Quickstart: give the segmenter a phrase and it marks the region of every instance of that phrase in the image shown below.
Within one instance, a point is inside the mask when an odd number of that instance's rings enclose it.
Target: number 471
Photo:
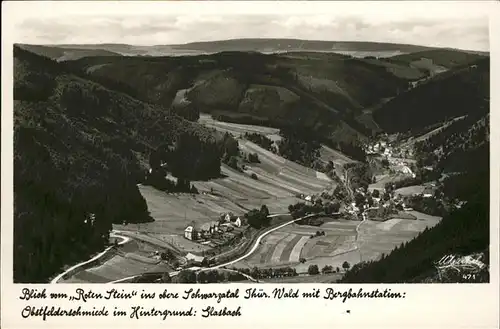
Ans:
[[[465,280],[475,280],[476,276],[475,274],[463,274],[462,277]]]

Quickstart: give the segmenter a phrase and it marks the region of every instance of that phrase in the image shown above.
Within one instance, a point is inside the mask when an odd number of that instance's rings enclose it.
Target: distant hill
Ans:
[[[373,117],[379,126],[385,131],[391,133],[412,131],[417,132],[424,128],[446,120],[464,115],[472,115],[477,118],[489,112],[490,69],[489,58],[486,58],[454,68],[447,72],[442,73],[393,99],[384,104],[373,113]]]
[[[254,51],[264,53],[289,52],[293,51],[322,52],[340,53],[357,57],[373,56],[380,57],[387,57],[420,51],[434,49],[429,47],[401,44],[366,42],[347,42],[289,39],[247,39],[238,39],[189,43],[185,44],[163,45],[143,46],[120,44],[71,45],[52,45],[61,48],[104,50],[119,53],[124,55],[159,56],[174,56],[208,54],[226,51]]]
[[[44,282],[63,266],[80,261],[101,250],[108,241],[108,233],[113,223],[151,221],[146,204],[135,185],[143,180],[147,169],[155,164],[149,161],[167,147],[175,155],[165,160],[171,171],[185,180],[219,176],[224,139],[212,130],[180,118],[166,109],[139,101],[123,93],[111,90],[87,79],[85,75],[71,70],[66,65],[15,47],[14,55],[14,282]]]
[[[26,50],[27,50],[36,54],[50,58],[57,61],[61,61],[74,60],[85,57],[92,56],[122,56],[118,53],[103,49],[89,49],[67,48],[63,48],[51,46],[35,45],[20,44],[16,46]]]
[[[253,52],[224,52],[209,55],[178,57],[90,57],[68,63],[73,67],[80,69],[102,83],[108,82],[119,83],[127,93],[134,93],[135,98],[172,108],[181,115],[195,111],[222,115],[220,119],[244,123],[260,123],[273,126],[298,125],[313,129],[328,137],[350,139],[358,135],[370,134],[370,129],[356,119],[363,109],[379,103],[383,99],[394,96],[401,90],[405,90],[409,82],[427,76],[421,70],[403,65],[391,64],[375,59],[366,60],[333,53],[293,52],[278,54],[262,54]]]
[[[455,67],[463,66],[488,57],[488,55],[483,53],[477,53],[448,49],[435,49],[433,50],[429,50],[394,56],[385,60],[392,63],[405,63],[413,67],[428,70],[434,74],[442,72]]]

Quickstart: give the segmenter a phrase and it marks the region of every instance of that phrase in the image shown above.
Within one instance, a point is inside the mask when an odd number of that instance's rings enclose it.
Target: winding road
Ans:
[[[215,269],[231,265],[236,263],[247,258],[253,254],[259,246],[262,239],[269,234],[275,231],[284,227],[300,220],[315,216],[315,214],[311,214],[306,216],[295,219],[284,223],[276,227],[270,229],[264,232],[258,237],[254,243],[254,244],[250,250],[242,256],[234,260],[225,263],[210,267],[210,269]]]
[[[234,260],[221,264],[210,267],[193,267],[187,268],[187,270],[198,271],[217,269],[225,267],[234,264],[251,256],[256,251],[264,237],[273,232],[293,223],[303,219],[315,216],[315,214],[311,214],[306,216],[289,221],[272,228],[262,233],[255,241],[251,249],[242,256]],[[107,248],[102,252],[88,260],[75,265],[57,276],[49,283],[59,283],[60,280],[66,276],[84,266],[106,255],[113,247],[113,246]],[[117,244],[122,245],[133,239],[132,237],[119,235],[118,231],[112,231],[109,236],[123,239]],[[133,278],[140,277],[141,275],[136,275],[109,282],[110,283],[117,283],[126,282]],[[180,271],[175,271],[168,273],[172,277],[177,275]],[[285,215],[289,214],[273,214],[268,217],[275,217]]]
[[[63,278],[68,275],[72,272],[77,270],[81,267],[82,267],[99,259],[107,254],[114,246],[111,246],[107,248],[102,252],[88,260],[77,264],[69,268],[69,269],[58,275],[53,279],[52,279],[50,283],[57,283]],[[119,238],[123,240],[119,242],[118,241],[118,245],[122,245],[130,241],[131,239],[130,237],[122,236],[113,232],[109,234],[111,238]]]

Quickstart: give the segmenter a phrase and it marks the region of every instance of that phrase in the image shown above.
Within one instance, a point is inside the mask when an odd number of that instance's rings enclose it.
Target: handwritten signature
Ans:
[[[470,274],[478,273],[487,267],[487,265],[481,261],[482,255],[480,254],[476,254],[472,255],[462,256],[452,255],[448,255],[444,256],[438,261],[433,263],[438,271],[439,276],[441,277],[450,270],[455,271],[460,274],[464,272]]]

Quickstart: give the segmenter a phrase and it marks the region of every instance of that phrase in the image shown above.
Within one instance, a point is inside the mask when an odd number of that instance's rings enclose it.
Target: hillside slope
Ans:
[[[226,52],[205,56],[169,57],[123,57],[119,58],[103,57],[86,58],[69,63],[74,67],[86,72],[94,79],[104,84],[111,82],[120,84],[124,93],[133,90],[135,98],[173,108],[179,114],[191,120],[197,119],[196,113],[213,113],[220,120],[251,124],[256,123],[275,127],[288,126],[298,126],[316,130],[328,138],[351,140],[370,134],[372,130],[356,119],[362,112],[363,108],[375,105],[383,99],[395,96],[398,92],[407,88],[409,82],[422,76],[420,70],[407,67],[403,69],[409,72],[405,75],[397,72],[391,66],[376,64],[342,55],[322,53],[292,53],[269,55],[239,52]]]
[[[399,55],[388,58],[386,61],[400,63],[406,63],[416,67],[432,70],[440,67],[445,69],[449,69],[460,66],[466,65],[485,58],[485,56],[468,52],[449,49],[435,49],[431,50],[428,50]]]
[[[226,51],[254,51],[266,53],[288,51],[338,52],[343,53],[350,54],[357,57],[362,56],[390,56],[433,49],[428,47],[412,45],[368,42],[349,42],[285,39],[274,39],[270,38],[248,39],[237,39],[167,45],[138,46],[123,44],[115,44],[53,45],[57,47],[77,49],[105,50],[133,56],[141,55],[154,56],[197,55],[205,53],[214,53]]]
[[[84,57],[101,56],[120,56],[120,54],[112,51],[100,49],[86,49],[66,48],[62,48],[54,46],[37,45],[19,44],[17,46],[21,48],[39,55],[47,57],[57,61],[63,61],[74,60],[79,59]]]
[[[167,160],[167,164],[186,180],[220,176],[221,139],[213,131],[178,117],[164,109],[143,103],[124,94],[112,91],[74,74],[62,64],[15,47],[14,52],[14,247],[14,278],[16,282],[44,282],[64,265],[85,259],[108,243],[108,235],[112,223],[151,221],[145,202],[135,185],[142,180],[149,165],[148,158],[158,150],[167,147],[172,148],[177,155]],[[198,159],[189,166],[177,165],[191,156]]]
[[[383,130],[389,133],[406,132],[411,131],[415,133],[425,127],[464,115],[472,115],[478,118],[489,112],[489,75],[490,68],[489,59],[482,59],[464,67],[459,67],[441,74],[385,103],[373,113],[374,119]]]

